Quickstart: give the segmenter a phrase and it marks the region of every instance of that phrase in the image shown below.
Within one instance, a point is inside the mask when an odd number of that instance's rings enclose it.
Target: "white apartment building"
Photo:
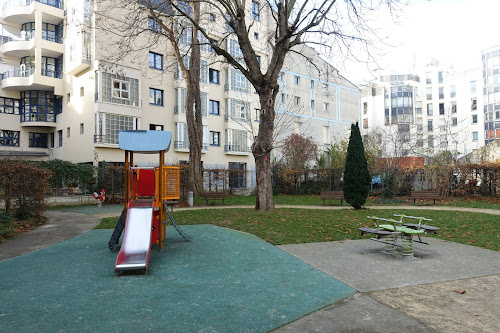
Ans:
[[[0,156],[13,156],[36,160],[56,158],[78,163],[123,162],[124,156],[118,145],[118,133],[122,130],[163,130],[172,132],[175,140],[166,156],[166,164],[176,164],[189,160],[189,148],[184,102],[186,85],[182,74],[175,65],[167,42],[161,39],[115,62],[112,57],[114,36],[100,28],[96,13],[105,11],[96,2],[87,0],[4,0],[1,7],[0,72]],[[329,144],[335,136],[346,136],[351,123],[360,119],[360,91],[323,60],[311,48],[303,47],[310,60],[298,59],[296,54],[288,56],[280,80],[282,92],[275,106],[281,122],[276,124],[277,141],[294,132],[313,136],[320,146]],[[214,54],[207,45],[202,45],[201,82],[204,141],[202,161],[205,168],[254,169],[254,159],[250,148],[259,126],[258,95],[243,75]],[[266,63],[269,52],[263,35],[269,30],[269,8],[254,12],[255,21],[251,33],[262,64]],[[216,36],[223,35],[219,28],[224,26],[224,19],[205,11],[209,31]],[[144,17],[144,30],[154,39],[159,28],[149,17]],[[227,49],[236,57],[240,51],[236,39],[228,37],[225,42]],[[154,163],[149,155],[138,155],[133,161],[139,164]],[[190,45],[190,35],[187,29],[181,37],[181,44]],[[121,12],[108,12],[110,20],[119,21]],[[254,0],[249,6],[250,11],[265,5]],[[250,179],[241,186],[251,186]]]
[[[378,142],[385,145],[388,156],[431,156],[439,152],[448,151],[460,157],[480,147],[485,144],[483,115],[481,111],[483,103],[483,97],[481,91],[481,69],[475,69],[464,72],[455,72],[452,68],[440,65],[437,61],[433,61],[421,70],[407,74],[383,75],[376,81],[369,84],[362,88],[362,128],[363,134],[376,136]]]

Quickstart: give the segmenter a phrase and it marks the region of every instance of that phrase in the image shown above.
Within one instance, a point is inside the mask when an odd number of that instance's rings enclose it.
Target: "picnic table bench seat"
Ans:
[[[425,190],[423,191],[411,191],[411,197],[413,200],[415,205],[417,199],[422,200],[433,200],[433,203],[435,206],[436,200],[442,198],[439,196],[437,191],[429,190]]]
[[[222,200],[223,205],[224,204],[225,194],[224,192],[205,192],[203,196],[205,200],[207,205],[208,205],[208,200]]]
[[[321,191],[321,198],[323,201],[323,205],[325,205],[325,200],[330,199],[340,199],[341,203],[341,206],[343,206],[343,203],[344,195],[343,191]]]

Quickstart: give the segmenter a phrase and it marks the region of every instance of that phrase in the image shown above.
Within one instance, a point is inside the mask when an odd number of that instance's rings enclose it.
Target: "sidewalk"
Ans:
[[[278,248],[357,290],[355,294],[284,326],[276,332],[401,332],[500,332],[500,253],[471,246],[431,239],[428,247],[415,246],[415,254],[422,259],[407,261],[387,257],[379,252],[384,245],[369,240],[285,245]],[[102,217],[118,216],[121,212],[123,205],[105,205],[105,211],[89,207],[72,208],[68,211],[48,211],[46,215],[50,221],[45,225],[0,244],[0,261],[45,248],[91,230]],[[426,207],[421,209],[462,210],[500,215],[500,211],[449,207]],[[293,208],[318,209],[351,209],[347,207],[294,206]],[[234,206],[192,207],[187,209],[205,209],[238,208]],[[97,252],[110,255],[105,243]],[[198,306],[217,306],[216,299]],[[414,206],[402,207],[398,209],[419,209]],[[375,206],[369,208],[378,209],[395,208]],[[207,262],[221,259],[206,257]],[[0,323],[4,312],[0,305]],[[196,290],[194,285],[184,291]],[[206,331],[213,331],[207,323]],[[166,254],[176,254],[167,249]],[[142,276],[131,276],[136,280]]]

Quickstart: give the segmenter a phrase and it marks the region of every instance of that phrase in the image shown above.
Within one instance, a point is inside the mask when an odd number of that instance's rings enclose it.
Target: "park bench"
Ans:
[[[208,200],[222,200],[223,205],[224,204],[225,194],[224,192],[205,192],[204,194],[204,198],[206,202],[207,206],[208,204]]]
[[[423,221],[430,221],[432,220],[421,217],[417,217],[400,214],[393,214],[399,218],[399,220],[382,218],[369,216],[366,218],[374,220],[376,228],[362,227],[357,228],[361,231],[361,235],[370,234],[377,235],[372,240],[386,244],[385,251],[383,252],[392,254],[396,253],[396,247],[401,248],[401,253],[404,258],[413,258],[413,242],[416,242],[428,245],[430,244],[422,241],[421,234],[434,233],[440,228],[424,224]],[[405,223],[405,219],[417,219],[419,223]],[[396,244],[399,239],[401,239],[401,245]],[[416,235],[417,239],[413,239]]]
[[[436,199],[440,199],[440,197],[436,191],[428,190],[424,190],[426,191],[411,191],[411,197],[414,201],[414,206],[416,203],[416,199],[423,200],[433,200],[433,204],[435,205]]]
[[[323,205],[325,205],[325,200],[330,199],[340,199],[341,203],[341,206],[343,206],[343,203],[344,195],[343,191],[321,191],[321,198],[323,201]]]

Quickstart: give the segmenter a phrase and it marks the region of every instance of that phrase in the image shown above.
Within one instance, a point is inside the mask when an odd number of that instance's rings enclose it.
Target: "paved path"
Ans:
[[[282,250],[358,290],[356,294],[278,329],[277,332],[381,332],[500,332],[500,252],[433,239],[429,247],[415,248],[415,253],[423,259],[409,261],[394,259],[379,253],[381,244],[367,240],[288,245],[279,246]],[[5,260],[49,246],[90,230],[104,217],[119,216],[122,206],[109,207],[105,213],[93,210],[91,214],[61,211],[47,211],[48,223],[36,229],[13,238],[0,245],[0,261]],[[439,206],[371,206],[370,209],[408,209],[464,211],[500,215],[500,210]],[[349,207],[327,206],[287,206],[277,205],[275,208],[330,209],[352,209]],[[211,206],[209,207],[179,208],[174,210],[249,208],[253,206]]]

